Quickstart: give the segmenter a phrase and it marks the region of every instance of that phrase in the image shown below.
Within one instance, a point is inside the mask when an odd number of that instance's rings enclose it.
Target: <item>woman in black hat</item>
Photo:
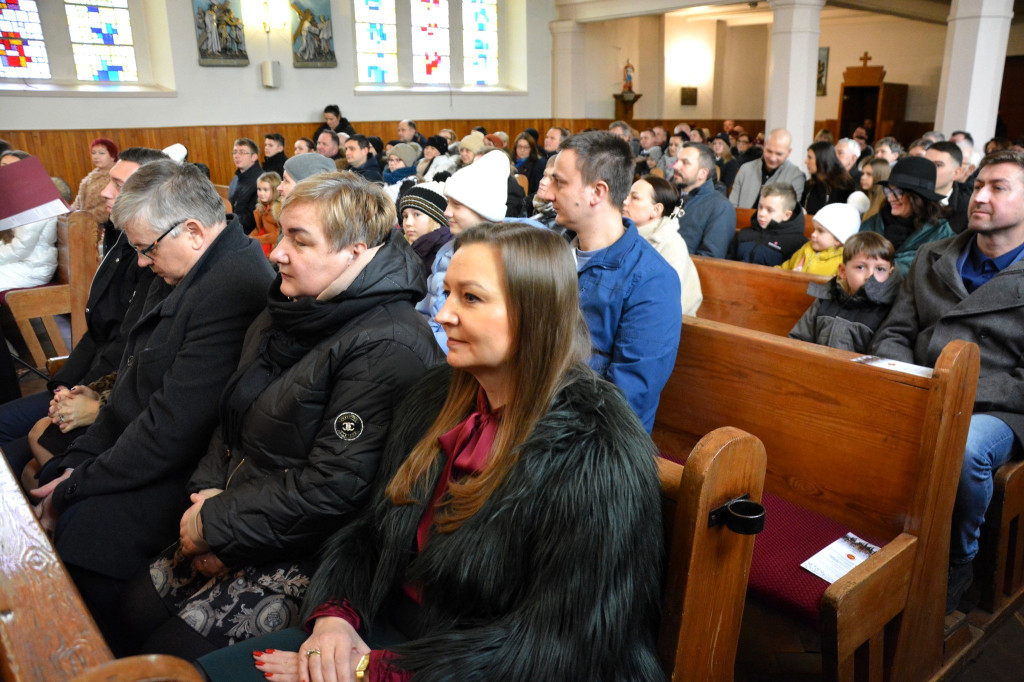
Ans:
[[[806,164],[811,176],[805,187],[801,203],[807,214],[813,215],[826,205],[833,203],[844,203],[855,188],[852,178],[839,160],[831,143],[825,142],[815,142],[807,149]]]
[[[888,203],[883,206],[881,211],[861,225],[860,231],[871,231],[883,234],[896,248],[895,264],[903,275],[907,274],[917,249],[924,244],[955,236],[946,219],[947,210],[940,202],[943,197],[935,192],[936,168],[932,162],[923,157],[908,157],[898,161],[892,170],[888,180],[879,182],[883,187]]]

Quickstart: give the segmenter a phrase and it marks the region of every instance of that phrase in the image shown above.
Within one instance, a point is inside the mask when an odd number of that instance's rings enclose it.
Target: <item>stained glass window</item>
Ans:
[[[27,78],[50,79],[51,75],[36,1],[30,0],[0,0],[0,77],[9,78]]]
[[[447,0],[411,0],[413,72],[413,79],[415,83],[447,84],[451,82],[450,67],[449,10]]]
[[[65,7],[78,79],[89,81],[138,81],[138,76],[129,13],[127,7],[127,0],[65,0]]]
[[[463,16],[463,40],[464,80],[467,85],[497,85],[498,79],[497,3],[493,0],[462,0]]]
[[[355,0],[354,5],[358,78],[358,82],[376,84],[393,83],[398,82],[396,21],[394,0]]]

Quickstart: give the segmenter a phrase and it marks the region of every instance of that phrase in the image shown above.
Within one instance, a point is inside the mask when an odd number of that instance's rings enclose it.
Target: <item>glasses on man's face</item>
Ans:
[[[151,257],[150,254],[152,254],[161,240],[171,233],[175,229],[186,222],[189,219],[183,219],[173,224],[162,233],[156,240],[146,247],[142,249],[130,243],[129,244],[136,252],[141,257]]]
[[[887,199],[894,199],[898,200],[902,199],[906,192],[896,187],[886,186],[882,188]]]

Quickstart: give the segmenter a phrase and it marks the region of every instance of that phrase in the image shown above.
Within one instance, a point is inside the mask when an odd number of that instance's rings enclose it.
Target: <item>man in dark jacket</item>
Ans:
[[[277,172],[280,176],[283,172],[284,164],[288,157],[285,155],[285,140],[282,134],[276,133],[269,133],[265,135],[264,152],[265,159],[262,165],[263,172]]]
[[[980,374],[953,513],[946,611],[953,612],[973,578],[972,561],[978,550],[978,538],[993,491],[993,474],[998,467],[1021,454],[1024,424],[1024,336],[1020,332],[1024,321],[1024,186],[1024,154],[1012,150],[992,154],[981,162],[976,188],[970,200],[968,232],[920,247],[892,311],[874,338],[872,350],[875,355],[931,367],[947,343],[957,338],[977,343],[981,352]]]
[[[149,267],[157,276],[145,294],[139,292],[131,306],[141,305],[139,320],[129,332],[114,389],[95,422],[62,457],[53,459],[39,474],[43,486],[35,493],[42,501],[42,523],[55,527],[54,545],[102,629],[116,633],[118,602],[126,580],[178,536],[178,523],[188,503],[184,487],[216,426],[218,398],[237,363],[245,330],[264,305],[273,274],[257,242],[226,226],[223,204],[213,185],[194,166],[159,160],[140,169],[127,182],[113,209],[112,218],[124,231],[141,267]]]
[[[232,206],[233,213],[238,217],[245,234],[251,233],[256,227],[254,212],[257,202],[257,181],[263,171],[259,161],[259,151],[255,142],[248,138],[240,138],[234,142],[232,156],[237,169],[229,186],[228,198]]]
[[[354,135],[345,142],[345,156],[349,170],[363,177],[367,180],[383,182],[382,175],[378,166],[374,160],[370,158],[370,143],[364,135]]]
[[[925,157],[936,165],[935,193],[943,197],[940,203],[949,209],[948,221],[951,228],[957,234],[961,233],[967,228],[968,218],[968,206],[974,183],[969,187],[962,183],[962,167],[963,157],[960,148],[953,142],[940,141],[933,144],[925,153]]]
[[[677,161],[673,168],[675,175],[681,182],[682,212],[678,219],[678,229],[686,244],[690,254],[720,258],[725,258],[731,241],[736,231],[736,214],[734,208],[727,198],[716,190],[713,181],[715,170],[715,155],[709,146],[699,143],[685,143],[677,151]]]
[[[127,237],[107,220],[104,239],[108,246],[91,284],[85,310],[87,329],[72,351],[64,365],[47,383],[47,389],[0,406],[0,444],[14,472],[18,475],[32,457],[26,436],[35,423],[46,416],[54,391],[91,383],[116,370],[123,351],[127,330],[121,326],[137,286],[148,288],[150,277],[136,265],[135,253],[128,244]],[[122,151],[117,162],[110,171],[110,183],[100,192],[110,210],[124,182],[142,165],[168,157],[162,152],[154,149],[132,147]]]
[[[797,202],[795,189],[787,183],[776,183],[763,186],[760,191],[758,210],[751,220],[751,226],[736,232],[730,245],[728,259],[768,266],[780,265],[789,259],[807,240],[804,234],[804,211]]]

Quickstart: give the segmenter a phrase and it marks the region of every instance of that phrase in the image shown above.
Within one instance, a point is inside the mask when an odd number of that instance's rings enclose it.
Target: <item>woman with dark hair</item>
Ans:
[[[633,220],[640,234],[676,271],[680,279],[682,311],[683,315],[695,315],[702,301],[702,295],[699,278],[685,242],[679,232],[679,193],[668,180],[647,174],[634,182],[623,204],[622,213],[624,217]]]
[[[515,223],[474,227],[460,234],[445,280],[448,297],[437,317],[448,333],[448,366],[433,370],[413,388],[395,416],[371,504],[358,522],[329,539],[303,608],[312,634],[296,628],[207,656],[198,661],[212,680],[318,679],[417,680],[664,680],[655,650],[663,542],[655,448],[621,393],[585,365],[592,345],[579,306],[576,268],[571,251],[556,233]]]
[[[539,184],[544,172],[546,159],[542,157],[536,142],[530,134],[523,132],[516,137],[513,147],[513,157],[516,173],[527,177],[528,183],[527,194],[536,194]]]
[[[855,189],[854,183],[848,172],[838,159],[832,144],[823,141],[814,143],[807,149],[806,164],[811,176],[805,187],[801,203],[806,213],[812,215],[825,206],[832,203],[843,203]]]
[[[327,130],[331,130],[337,134],[343,133],[349,136],[355,135],[356,131],[347,118],[343,117],[339,105],[332,104],[325,107],[323,113],[324,122],[319,125],[312,137],[312,140],[317,140],[321,132]]]
[[[118,652],[167,653],[191,659],[241,640],[299,624],[299,606],[316,564],[316,550],[333,532],[354,520],[370,499],[370,492],[394,410],[408,390],[441,356],[428,327],[413,305],[425,293],[421,261],[395,229],[395,208],[380,187],[348,172],[317,174],[296,184],[287,194],[280,216],[282,238],[269,257],[280,271],[267,296],[267,307],[248,328],[239,364],[220,397],[219,425],[186,488],[193,505],[180,518],[179,541],[160,554],[132,583],[125,598],[125,639]]]
[[[860,231],[872,231],[884,235],[896,248],[895,263],[902,275],[906,276],[918,248],[924,244],[955,236],[946,219],[947,209],[940,203],[943,197],[935,191],[936,167],[929,159],[921,157],[907,157],[897,162],[892,168],[888,180],[877,181],[882,187],[887,200],[879,213],[862,223]]]
[[[107,207],[105,199],[99,195],[110,181],[109,172],[118,160],[119,150],[114,142],[105,138],[97,138],[91,142],[90,147],[91,158],[95,168],[82,180],[77,194],[71,206],[72,210],[83,210],[89,212],[99,225],[104,225],[109,218],[110,211]]]

